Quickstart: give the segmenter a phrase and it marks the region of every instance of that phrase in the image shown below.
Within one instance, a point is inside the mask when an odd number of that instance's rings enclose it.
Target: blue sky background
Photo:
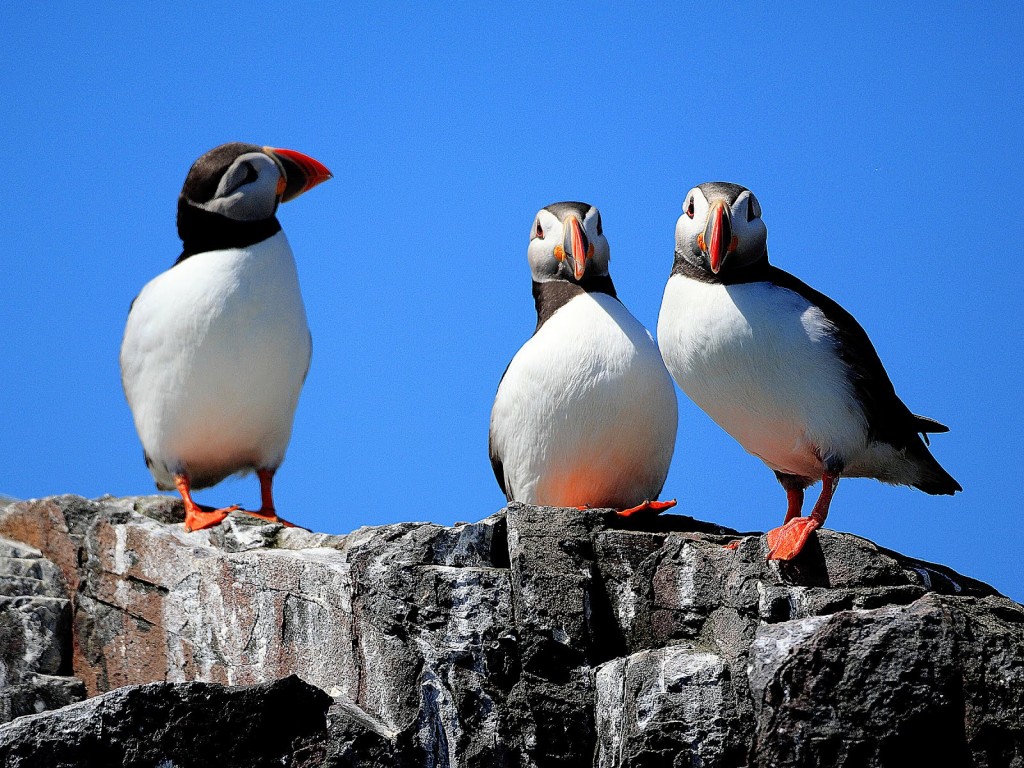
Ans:
[[[219,143],[238,140],[298,149],[324,162],[337,177],[279,212],[298,261],[314,342],[314,358],[276,490],[281,514],[314,529],[335,532],[400,520],[480,520],[504,504],[487,459],[487,423],[495,389],[504,367],[535,326],[525,247],[535,211],[554,201],[577,198],[599,205],[612,251],[612,274],[625,304],[652,330],[672,258],[673,227],[686,191],[698,182],[727,179],[751,187],[762,203],[773,261],[844,304],[868,330],[901,396],[911,408],[953,428],[932,440],[933,452],[967,490],[952,499],[858,479],[841,482],[828,524],[918,557],[948,564],[1024,601],[1021,505],[1021,294],[1024,191],[1021,161],[1024,5],[1006,4],[827,4],[828,8],[780,11],[765,4],[640,4],[616,11],[582,4],[461,4],[448,8],[368,4],[320,13],[311,5],[96,6],[79,13],[38,4],[7,4],[0,27],[0,137],[7,160],[2,248],[0,492],[23,498],[70,492],[91,496],[153,492],[119,382],[118,351],[129,302],[146,281],[172,264],[179,250],[174,223],[176,196],[193,159]],[[679,440],[665,495],[680,498],[679,512],[746,530],[764,530],[782,522],[786,496],[771,474],[681,395]],[[259,502],[252,477],[199,493],[203,503]]]

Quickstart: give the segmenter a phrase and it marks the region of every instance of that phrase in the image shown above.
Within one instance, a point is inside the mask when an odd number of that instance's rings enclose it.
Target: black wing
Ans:
[[[489,429],[489,442],[488,446],[491,465],[499,486],[509,502],[513,500],[511,492],[506,486],[502,460],[500,456],[496,454],[494,443],[493,424]],[[511,360],[502,375],[499,381],[499,388],[511,364]]]
[[[900,449],[925,448],[917,434],[949,431],[947,427],[931,419],[913,414],[897,395],[893,385],[868,335],[854,317],[831,298],[815,290],[794,276],[774,266],[769,266],[769,278],[772,283],[795,292],[820,308],[834,328],[839,355],[851,372],[855,393],[864,408],[870,438],[888,443]]]

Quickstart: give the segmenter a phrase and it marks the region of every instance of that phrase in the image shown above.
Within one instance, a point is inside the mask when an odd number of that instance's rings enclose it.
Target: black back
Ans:
[[[920,483],[916,486],[930,493],[952,493],[962,488],[934,459],[919,434],[948,432],[948,427],[936,421],[912,413],[899,397],[868,335],[853,316],[831,298],[817,291],[791,274],[772,265],[766,258],[745,269],[724,276],[723,283],[727,285],[757,282],[765,282],[794,292],[819,308],[832,326],[838,355],[849,370],[855,394],[865,413],[869,439],[887,443],[910,454],[928,467],[933,478]]]

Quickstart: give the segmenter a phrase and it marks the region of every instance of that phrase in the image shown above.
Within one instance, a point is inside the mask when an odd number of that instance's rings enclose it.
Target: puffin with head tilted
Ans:
[[[197,530],[217,524],[239,506],[205,511],[192,500],[191,490],[213,485],[230,475],[256,471],[261,484],[261,509],[246,514],[291,525],[277,516],[272,494],[273,475],[284,459],[299,395],[311,360],[311,340],[292,251],[275,215],[279,204],[293,199],[332,176],[322,164],[297,151],[230,142],[206,153],[191,166],[179,198],[177,223],[184,250],[171,268],[146,284],[131,306],[120,354],[122,381],[149,468],[160,490],[178,489],[185,503],[185,530]]]
[[[668,368],[685,393],[748,451],[769,465],[788,494],[788,507],[784,525],[768,532],[769,559],[790,560],[800,552],[810,534],[824,523],[839,477],[871,477],[887,483],[913,486],[931,494],[953,494],[962,488],[937,462],[926,447],[926,433],[947,432],[947,426],[911,412],[898,396],[869,338],[854,318],[834,301],[769,263],[766,231],[758,201],[750,190],[735,184],[714,182],[698,185],[687,194],[675,233],[675,258],[659,315],[658,338]],[[810,516],[801,518],[804,490],[819,479],[824,486]]]
[[[618,300],[608,269],[610,255],[598,208],[582,202],[560,202],[541,209],[533,222],[528,250],[537,315],[535,333],[512,359],[499,385],[490,420],[489,447],[494,473],[507,499],[544,506],[612,508],[627,516],[640,511],[658,512],[674,505],[676,501],[657,501],[668,472],[676,438],[677,404],[672,382],[650,334]]]

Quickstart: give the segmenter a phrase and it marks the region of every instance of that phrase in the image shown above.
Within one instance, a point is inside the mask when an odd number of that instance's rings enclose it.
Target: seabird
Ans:
[[[332,176],[321,163],[297,151],[230,142],[203,154],[190,169],[178,200],[177,227],[184,248],[174,265],[144,286],[130,309],[120,355],[122,381],[149,468],[160,490],[178,489],[185,503],[185,530],[193,531],[216,525],[239,505],[206,511],[194,502],[190,491],[214,485],[229,475],[257,472],[261,489],[261,509],[245,513],[270,521],[291,525],[277,516],[272,494],[273,475],[284,459],[299,395],[311,360],[311,340],[292,251],[275,215],[279,203],[290,201]]]
[[[626,516],[645,509],[658,512],[675,505],[675,501],[657,501],[668,472],[676,438],[677,404],[672,382],[651,335],[618,300],[608,269],[610,255],[598,208],[583,202],[560,202],[540,209],[532,224],[528,254],[538,321],[533,335],[512,359],[499,385],[490,420],[489,443],[491,461],[498,483],[508,499],[538,505],[613,508]]]
[[[769,559],[790,560],[800,552],[811,532],[823,524],[840,477],[871,477],[887,483],[913,486],[931,494],[953,494],[962,488],[939,464],[926,447],[928,433],[948,432],[947,426],[911,412],[898,396],[867,334],[852,316],[831,299],[768,262],[767,232],[756,196],[743,186],[713,181],[691,189],[675,229],[675,257],[659,316],[658,337],[667,367],[684,392],[749,452],[766,462],[787,492],[788,508],[784,524],[768,533]],[[809,517],[801,517],[804,489],[821,479],[823,489]]]

